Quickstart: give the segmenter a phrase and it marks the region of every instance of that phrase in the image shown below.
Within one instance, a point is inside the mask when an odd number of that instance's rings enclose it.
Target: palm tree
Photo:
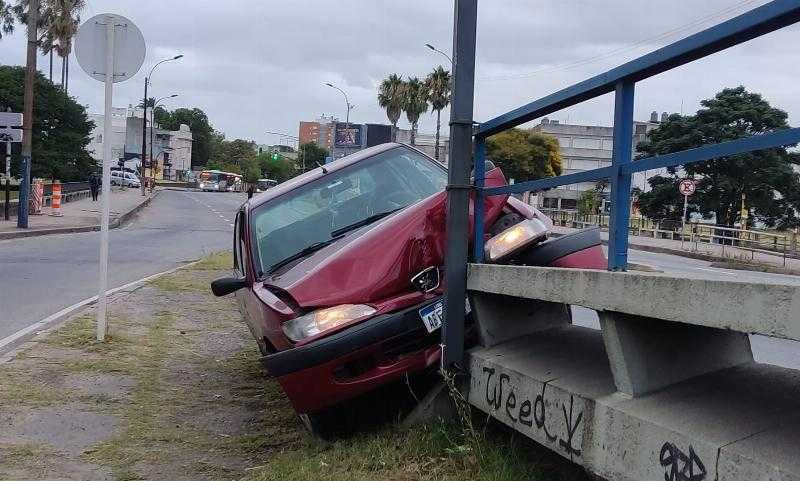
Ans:
[[[395,139],[395,134],[398,122],[403,109],[403,95],[402,91],[404,82],[401,77],[396,74],[390,74],[381,84],[379,89],[378,98],[379,106],[386,110],[387,116],[393,127],[391,137],[393,142]]]
[[[86,7],[85,0],[47,0],[47,6],[44,10],[47,14],[47,19],[45,23],[46,32],[43,37],[42,46],[43,51],[46,45],[50,54],[54,50],[62,60],[62,87],[66,93],[68,89],[69,71],[69,56],[72,51],[72,43],[80,24],[80,12]]]
[[[425,82],[425,86],[432,110],[436,110],[437,118],[435,145],[435,159],[439,160],[440,133],[441,125],[441,111],[449,105],[451,96],[451,81],[450,72],[440,66],[428,75]]]
[[[410,141],[411,145],[415,145],[417,127],[420,115],[428,110],[428,97],[425,85],[418,77],[412,77],[404,83],[402,91],[403,93],[403,110],[406,114],[406,118],[411,125],[411,134]]]
[[[1,40],[4,34],[9,34],[13,33],[14,27],[14,14],[11,4],[3,0],[0,0],[0,38]]]

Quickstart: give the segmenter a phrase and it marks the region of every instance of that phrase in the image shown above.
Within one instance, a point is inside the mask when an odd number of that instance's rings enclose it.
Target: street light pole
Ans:
[[[325,85],[337,90],[344,96],[346,103],[346,128],[349,129],[349,118],[350,110],[354,107],[349,101],[349,99],[345,91],[338,87],[330,83],[326,83]],[[334,149],[336,142],[336,132],[334,129],[333,143]],[[332,155],[334,158],[335,160],[335,155]]]
[[[442,55],[446,58],[447,58],[450,63],[452,68],[453,62],[450,56],[433,46],[433,45],[426,43],[425,46],[429,48],[429,49]]]
[[[145,195],[145,160],[147,156],[146,151],[147,133],[147,115],[148,93],[148,87],[153,73],[157,67],[163,63],[178,60],[184,56],[181,54],[170,58],[162,60],[156,63],[145,78],[143,105],[143,117],[142,140],[142,153],[140,169],[141,183],[141,196]]]

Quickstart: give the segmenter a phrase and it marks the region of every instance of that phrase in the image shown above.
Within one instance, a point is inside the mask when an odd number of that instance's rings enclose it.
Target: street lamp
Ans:
[[[265,133],[290,138],[297,141],[297,144],[303,172],[305,172],[305,163],[304,152],[301,148],[300,143],[300,138],[295,136],[290,135],[282,132],[270,131],[265,131]]]
[[[155,101],[152,110],[152,114],[153,118],[152,123],[150,130],[150,144],[151,159],[154,150],[153,146],[154,126],[155,125],[154,118],[154,113],[156,108],[161,101],[171,98],[177,97],[179,94],[173,94],[168,96],[162,97]],[[151,171],[153,179],[153,185],[151,185],[151,192],[154,188],[155,178],[155,167],[151,161]],[[157,165],[157,156],[155,159]]]
[[[147,128],[148,88],[153,73],[157,67],[163,63],[178,60],[184,56],[181,54],[173,57],[162,60],[156,63],[151,69],[149,73],[145,78],[143,105],[143,117],[142,140],[142,154],[140,172],[143,181],[140,194],[145,195],[144,174],[146,154],[146,145],[147,137],[146,132]]]
[[[450,56],[434,47],[433,45],[426,43],[425,46],[429,48],[429,49],[442,55],[446,58],[447,58],[450,63],[452,68],[453,62]]]
[[[344,96],[346,103],[347,110],[346,115],[346,128],[349,129],[349,116],[350,110],[355,106],[350,103],[347,94],[340,88],[330,83],[324,83],[328,86],[339,91]],[[336,131],[334,131],[334,137],[332,147],[332,156],[335,160]]]

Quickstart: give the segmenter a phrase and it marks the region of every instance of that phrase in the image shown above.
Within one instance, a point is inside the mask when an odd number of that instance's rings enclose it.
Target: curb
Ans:
[[[727,269],[732,270],[738,270],[769,273],[774,274],[779,274],[800,276],[800,271],[792,269],[770,266],[748,264],[746,263],[738,263],[727,261],[715,262],[717,261],[711,263],[710,267]]]
[[[63,309],[7,337],[0,340],[0,364],[9,361],[15,357],[17,352],[25,347],[41,334],[46,334],[58,327],[65,321],[95,305],[99,296],[93,296]],[[106,295],[109,297],[119,293],[129,293],[134,291],[149,282],[163,276],[168,275],[195,265],[202,261],[202,258],[162,272],[150,275],[115,288],[107,290]]]
[[[60,234],[69,234],[98,231],[102,228],[99,224],[75,227],[63,227],[46,229],[28,230],[0,233],[0,241],[4,240]],[[160,190],[157,190],[143,201],[131,209],[110,222],[109,229],[115,229],[121,227],[131,219],[136,214],[149,204],[152,199],[157,196]]]

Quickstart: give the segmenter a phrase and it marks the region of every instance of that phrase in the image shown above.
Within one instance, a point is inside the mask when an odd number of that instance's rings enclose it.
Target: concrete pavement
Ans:
[[[49,207],[43,207],[43,215],[29,215],[29,229],[20,229],[16,227],[17,219],[13,218],[8,221],[0,221],[0,240],[6,239],[65,233],[87,232],[94,230],[99,230],[102,205],[101,201],[92,201],[91,196],[80,200],[62,204],[60,211],[62,215],[58,216],[49,215],[53,210]],[[146,196],[142,196],[139,189],[113,187],[110,199],[110,224],[113,229],[124,222],[128,217],[147,204],[153,195],[149,192]]]
[[[124,227],[110,231],[109,287],[114,288],[199,258],[208,253],[229,249],[232,244],[232,228],[235,211],[245,199],[244,193],[208,193],[164,190],[143,211]],[[0,241],[0,339],[32,324],[66,307],[97,294],[97,285],[99,249],[99,231]]]

